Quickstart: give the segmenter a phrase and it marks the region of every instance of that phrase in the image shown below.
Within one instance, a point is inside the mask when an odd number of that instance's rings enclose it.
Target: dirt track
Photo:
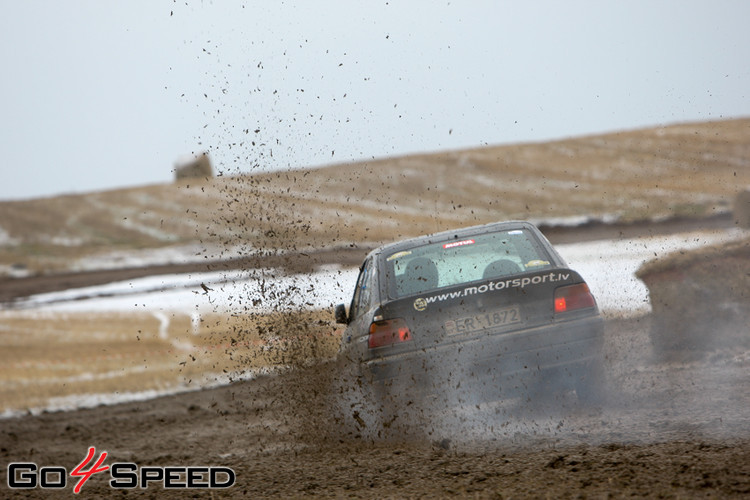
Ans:
[[[298,497],[302,496],[403,497],[465,496],[486,498],[559,497],[746,497],[750,490],[750,353],[716,352],[704,359],[682,360],[667,364],[652,362],[647,341],[649,318],[610,320],[607,324],[609,402],[600,409],[579,408],[573,395],[561,395],[554,403],[541,406],[532,401],[514,401],[493,406],[453,409],[427,424],[424,438],[404,436],[389,442],[371,442],[353,437],[330,402],[337,390],[335,366],[327,364],[223,387],[135,403],[0,421],[0,454],[4,464],[14,461],[63,466],[69,471],[84,458],[89,445],[110,453],[106,463],[133,462],[140,466],[205,465],[231,467],[237,474],[236,484],[226,491],[190,491],[201,497]],[[81,490],[84,497],[113,494],[103,474],[95,475]],[[130,496],[183,497],[184,492],[168,492],[153,484],[148,489],[127,491]],[[37,489],[18,493],[48,498],[51,492]],[[6,487],[5,465],[1,484]],[[69,477],[68,491],[75,483]]]

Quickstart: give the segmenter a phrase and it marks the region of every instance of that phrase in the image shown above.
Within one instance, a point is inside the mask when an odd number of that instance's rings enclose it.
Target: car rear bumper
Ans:
[[[541,382],[575,388],[576,381],[585,376],[590,366],[601,361],[603,342],[603,319],[599,316],[566,321],[509,333],[483,335],[464,341],[455,341],[413,351],[383,355],[364,362],[365,375],[377,386],[392,387],[402,391],[416,390],[422,393],[439,393],[448,389],[467,390],[481,388],[489,393],[509,393],[528,389],[532,384]]]

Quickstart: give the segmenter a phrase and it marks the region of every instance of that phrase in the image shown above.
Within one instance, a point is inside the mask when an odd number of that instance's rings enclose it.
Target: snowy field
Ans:
[[[189,314],[207,312],[260,312],[328,308],[336,304],[349,302],[357,276],[357,269],[329,266],[310,274],[287,275],[275,269],[229,271],[155,276],[97,286],[36,295],[17,303],[16,307],[29,310],[91,312],[112,311],[181,312]],[[733,240],[746,236],[749,232],[733,229],[698,232],[615,241],[605,240],[556,246],[563,258],[586,279],[604,314],[608,316],[640,315],[650,311],[648,292],[644,284],[635,277],[635,272],[645,262],[674,252]]]

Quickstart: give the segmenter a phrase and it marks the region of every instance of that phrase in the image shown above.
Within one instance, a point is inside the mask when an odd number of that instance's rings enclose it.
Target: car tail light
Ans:
[[[377,321],[371,322],[368,344],[370,348],[380,347],[402,342],[409,341],[412,339],[411,333],[404,319],[397,318],[392,320]]]
[[[586,282],[580,284],[560,287],[555,290],[554,301],[554,313],[559,313],[593,307],[595,306],[595,301]]]

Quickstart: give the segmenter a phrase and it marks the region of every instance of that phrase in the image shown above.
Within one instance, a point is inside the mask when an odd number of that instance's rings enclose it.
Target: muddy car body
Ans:
[[[419,397],[443,397],[456,403],[495,400],[506,396],[573,389],[582,398],[597,396],[600,379],[603,322],[595,301],[582,277],[570,268],[536,227],[528,222],[503,222],[439,233],[383,246],[371,252],[362,265],[348,314],[344,305],[336,306],[336,320],[347,325],[342,338],[341,355],[349,362],[357,365],[364,380],[380,395]]]

